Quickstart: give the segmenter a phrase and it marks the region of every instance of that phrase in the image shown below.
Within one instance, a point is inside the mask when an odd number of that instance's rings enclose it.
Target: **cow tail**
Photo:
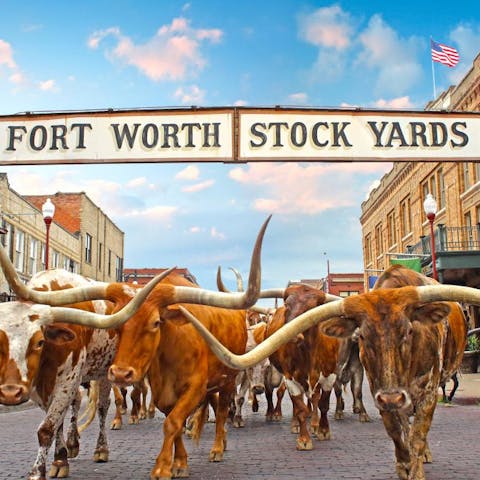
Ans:
[[[190,433],[189,435],[195,442],[198,445],[203,428],[205,424],[208,419],[209,407],[209,402],[206,400],[202,402],[193,414],[189,422],[190,426]]]
[[[95,417],[97,409],[99,393],[98,382],[96,381],[91,381],[88,390],[88,402],[87,406],[83,412],[80,416],[78,422],[78,432],[80,433],[84,431],[88,427]],[[80,421],[86,419],[84,423],[80,424]]]

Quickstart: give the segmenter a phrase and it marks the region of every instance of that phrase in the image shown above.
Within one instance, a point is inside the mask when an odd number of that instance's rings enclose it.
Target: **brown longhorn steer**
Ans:
[[[244,352],[246,343],[245,310],[233,311],[248,308],[254,304],[260,292],[260,258],[262,241],[270,216],[262,226],[253,251],[247,292],[229,294],[204,290],[186,281],[183,285],[160,283],[155,286],[169,271],[156,278],[137,293],[127,305],[113,315],[101,315],[68,308],[40,306],[48,312],[50,322],[58,321],[105,329],[120,327],[130,316],[132,321],[121,328],[118,351],[113,364],[109,370],[109,378],[122,386],[130,385],[142,380],[148,372],[153,397],[158,408],[168,415],[164,423],[164,444],[151,475],[151,479],[165,479],[173,476],[184,476],[188,474],[187,457],[182,438],[182,431],[186,418],[207,395],[219,390],[220,399],[216,414],[217,418],[216,440],[210,454],[211,461],[221,461],[226,441],[223,425],[227,415],[229,402],[237,372],[220,364],[191,325],[182,320],[179,303],[192,303],[191,308],[222,341],[230,342],[231,348],[239,353]],[[106,298],[114,303],[116,311],[130,298],[125,284],[115,288],[92,288],[87,293],[85,289],[71,289],[54,292],[39,292],[26,288],[19,279],[6,254],[0,248],[0,261],[11,286],[20,297],[54,305],[77,302],[95,298]],[[129,335],[135,335],[138,341],[125,353],[125,346]],[[44,479],[44,471],[31,479]],[[172,462],[173,446],[175,450]]]
[[[80,403],[78,397],[79,386],[82,381],[99,380],[99,422],[100,428],[93,461],[102,462],[108,461],[108,449],[105,428],[105,420],[109,404],[110,384],[106,377],[117,343],[117,337],[114,331],[93,329],[78,325],[67,325],[59,322],[67,319],[68,311],[76,321],[91,312],[105,313],[110,308],[107,301],[86,301],[73,305],[79,309],[50,307],[26,301],[14,301],[0,304],[0,403],[8,405],[18,405],[32,398],[47,414],[38,429],[39,448],[36,460],[29,475],[29,480],[45,480],[47,455],[52,442],[56,438],[54,460],[49,473],[50,477],[64,478],[70,473],[67,455],[71,457],[78,455],[78,439],[77,416]],[[31,291],[34,295],[58,295],[60,303],[70,303],[88,298],[87,292],[93,292],[93,298],[108,298],[113,291],[122,287],[115,284],[102,284],[63,270],[52,270],[37,274],[27,286],[21,287],[21,291]],[[72,418],[66,445],[63,437],[63,421],[70,404],[72,404]],[[0,258],[9,278],[8,256],[0,249]],[[63,289],[74,290],[69,287],[76,287],[77,296],[65,299]],[[10,277],[15,286],[18,279]],[[148,293],[150,286],[143,294]]]
[[[186,298],[158,285],[138,312],[121,328],[118,350],[109,372],[109,379],[119,386],[128,386],[147,375],[156,407],[167,416],[163,425],[164,441],[151,474],[151,480],[160,480],[188,476],[187,453],[183,443],[183,430],[188,416],[192,414],[198,405],[203,404],[203,414],[192,437],[198,439],[208,411],[208,400],[212,400],[218,395],[216,410],[216,435],[209,457],[210,461],[221,461],[226,444],[225,422],[227,418],[230,401],[235,389],[236,370],[225,367],[210,350],[196,330],[185,320],[180,303],[186,303]],[[233,351],[239,353],[245,352],[247,336],[245,319],[246,309],[254,304],[260,291],[260,260],[261,244],[270,216],[262,227],[257,239],[253,252],[247,291],[242,293],[210,292],[209,296],[199,293],[196,299],[189,300],[189,310],[195,313],[210,332]],[[201,290],[184,278],[185,289],[192,292]]]
[[[298,433],[296,444],[297,450],[311,450],[313,446],[307,424],[307,420],[311,412],[311,430],[319,440],[327,440],[331,438],[331,434],[327,414],[329,407],[330,395],[335,382],[338,357],[339,340],[324,335],[317,326],[313,326],[271,354],[269,358],[272,365],[284,375],[286,386],[293,404],[292,433]],[[326,299],[325,293],[311,286],[301,284],[288,286],[284,294],[284,305],[276,310],[272,319],[266,327],[265,335],[266,339],[297,316],[308,310],[323,304]],[[312,413],[304,400],[305,394],[311,403]],[[320,420],[318,414],[320,408]]]
[[[472,288],[449,285],[432,285],[430,279],[400,266],[395,266],[386,271],[379,280],[375,289],[370,292],[323,305],[310,310],[288,323],[255,349],[242,356],[232,355],[204,329],[194,317],[188,316],[216,353],[229,367],[243,369],[269,355],[291,339],[318,323],[326,334],[343,338],[349,336],[359,327],[360,358],[364,366],[375,403],[380,412],[387,432],[394,442],[397,474],[401,480],[425,480],[423,462],[432,460],[427,441],[427,437],[437,401],[438,389],[442,381],[449,378],[458,367],[462,357],[466,340],[466,328],[462,310],[456,302],[480,305],[480,291]],[[401,287],[404,283],[421,285]],[[382,288],[386,286],[399,288]]]

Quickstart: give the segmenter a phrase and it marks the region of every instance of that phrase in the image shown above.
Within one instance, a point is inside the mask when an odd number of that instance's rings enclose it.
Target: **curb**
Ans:
[[[0,414],[7,413],[18,412],[30,409],[37,407],[37,405],[32,401],[30,400],[20,405],[8,406],[4,405],[0,405]]]

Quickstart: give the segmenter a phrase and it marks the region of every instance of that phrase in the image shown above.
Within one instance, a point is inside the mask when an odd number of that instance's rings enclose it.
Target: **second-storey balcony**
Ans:
[[[439,223],[434,232],[436,263],[440,281],[446,283],[447,278],[452,279],[455,275],[453,271],[457,272],[456,277],[460,270],[468,270],[473,271],[477,268],[480,276],[480,224],[469,227],[448,227]],[[422,266],[428,272],[431,268],[431,235],[421,236],[419,243],[407,247],[406,253],[419,255],[422,261]],[[469,283],[459,279],[458,282],[451,282],[465,284]]]

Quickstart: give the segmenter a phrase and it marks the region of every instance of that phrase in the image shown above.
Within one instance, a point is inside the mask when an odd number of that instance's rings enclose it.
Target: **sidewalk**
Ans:
[[[476,405],[480,406],[480,373],[468,374],[459,373],[458,375],[459,385],[452,402],[453,404],[466,405]],[[447,390],[447,396],[453,387],[453,382],[451,381],[446,384]]]

